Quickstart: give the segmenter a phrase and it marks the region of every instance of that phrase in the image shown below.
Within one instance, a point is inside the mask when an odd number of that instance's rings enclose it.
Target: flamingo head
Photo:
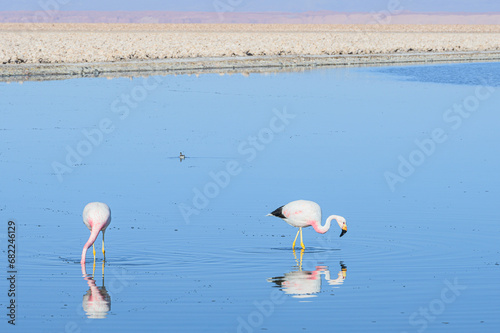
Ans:
[[[339,237],[342,237],[347,231],[346,221],[344,217],[338,216],[336,219],[337,222],[339,226],[342,229],[341,233]]]

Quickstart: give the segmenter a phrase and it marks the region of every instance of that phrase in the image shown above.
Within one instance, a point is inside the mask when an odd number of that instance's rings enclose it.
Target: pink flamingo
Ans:
[[[299,229],[293,243],[292,248],[295,248],[295,243],[300,232],[301,246],[303,250],[305,247],[302,238],[302,228],[305,227],[312,226],[316,232],[323,234],[327,232],[330,228],[332,219],[335,219],[342,230],[340,237],[342,237],[347,231],[346,221],[344,217],[336,215],[332,215],[327,218],[325,225],[321,225],[322,214],[320,206],[316,203],[312,201],[302,200],[297,200],[278,208],[266,216],[275,216],[281,218],[290,225],[299,228]]]
[[[85,264],[86,258],[86,253],[88,248],[92,245],[94,258],[96,254],[95,249],[94,243],[100,231],[102,230],[102,251],[105,259],[104,240],[104,234],[106,229],[111,221],[111,213],[109,208],[106,204],[98,202],[93,202],[86,205],[83,211],[83,223],[87,226],[91,233],[90,237],[86,243],[83,248],[81,259],[81,264]]]
[[[275,277],[266,279],[268,282],[272,282],[281,287],[281,290],[288,294],[292,295],[292,297],[299,298],[316,297],[316,294],[321,291],[321,275],[323,274],[326,281],[335,288],[339,288],[345,281],[347,272],[346,266],[341,263],[341,268],[336,279],[332,279],[330,272],[327,266],[316,266],[315,271],[302,271],[302,270],[285,273],[284,276]]]
[[[94,319],[104,319],[110,310],[111,304],[111,299],[109,294],[104,284],[104,260],[102,263],[102,286],[98,287],[93,277],[95,270],[95,260],[94,262],[94,271],[92,275],[87,275],[86,271],[85,264],[81,264],[82,270],[82,274],[85,281],[86,279],[89,289],[83,297],[82,305],[84,310],[89,318]]]

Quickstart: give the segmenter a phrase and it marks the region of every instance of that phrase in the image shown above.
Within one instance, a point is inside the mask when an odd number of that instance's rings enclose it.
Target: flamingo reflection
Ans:
[[[95,258],[94,260],[93,271],[92,275],[86,273],[85,263],[81,264],[82,274],[85,281],[86,279],[89,289],[83,297],[82,306],[88,318],[93,319],[102,319],[106,318],[107,314],[110,310],[111,304],[111,299],[108,293],[104,284],[104,269],[105,261],[102,262],[102,286],[97,288],[96,282],[93,277],[95,272]]]
[[[286,273],[282,276],[270,278],[267,279],[268,282],[274,282],[286,294],[292,295],[292,297],[299,298],[303,298],[316,297],[321,290],[321,275],[323,275],[328,284],[337,288],[343,284],[346,277],[347,268],[341,260],[340,265],[340,270],[338,273],[337,278],[332,279],[330,273],[328,266],[316,266],[315,271],[302,271],[302,261],[304,250],[301,250],[300,259],[298,261],[294,250],[294,254],[299,270]]]

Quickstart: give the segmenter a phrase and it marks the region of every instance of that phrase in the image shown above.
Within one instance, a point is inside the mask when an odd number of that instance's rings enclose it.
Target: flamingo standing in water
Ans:
[[[111,213],[109,208],[106,204],[98,202],[93,202],[86,205],[83,211],[83,221],[85,225],[90,229],[91,234],[88,240],[85,244],[83,248],[81,259],[81,264],[85,264],[86,258],[86,253],[88,248],[92,245],[94,258],[96,254],[95,249],[94,243],[100,231],[102,231],[102,251],[105,259],[104,240],[104,234],[106,229],[109,225],[111,221]]]
[[[280,218],[292,226],[300,228],[299,229],[293,243],[292,248],[295,248],[295,243],[300,232],[301,246],[303,250],[305,247],[302,238],[302,228],[312,226],[316,232],[323,234],[327,232],[330,228],[332,219],[335,219],[342,230],[339,237],[342,237],[347,231],[346,221],[344,217],[336,215],[332,215],[327,218],[326,222],[322,227],[321,223],[322,217],[320,206],[316,202],[305,200],[297,200],[280,207],[266,216],[275,216]]]

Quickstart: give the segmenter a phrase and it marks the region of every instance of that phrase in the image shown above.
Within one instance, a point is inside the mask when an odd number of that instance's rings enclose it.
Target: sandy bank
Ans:
[[[217,65],[212,64],[207,67],[240,67],[277,66],[281,64],[295,66],[306,66],[344,64],[355,64],[351,57],[376,59],[389,54],[396,55],[395,59],[387,59],[389,63],[396,59],[403,59],[398,54],[409,55],[404,62],[414,59],[419,61],[425,58],[438,61],[446,61],[439,53],[455,53],[462,61],[467,60],[467,54],[480,55],[486,51],[489,55],[486,60],[497,60],[500,49],[500,25],[463,26],[447,25],[278,25],[226,24],[12,24],[0,24],[0,75],[5,76],[21,70],[11,68],[23,63],[25,72],[30,73],[48,67],[39,64],[66,64],[56,66],[58,72],[74,73],[75,69],[63,69],[71,64],[89,64],[93,72],[104,72],[104,67],[117,69],[127,67],[129,71],[139,61],[155,61],[195,59],[222,58]],[[194,66],[182,61],[176,61],[159,66],[166,70],[206,67],[201,64]],[[315,56],[333,56],[334,60],[326,60]],[[340,62],[337,56],[349,56]],[[267,59],[262,63],[261,58]],[[103,67],[102,63],[109,63]]]

